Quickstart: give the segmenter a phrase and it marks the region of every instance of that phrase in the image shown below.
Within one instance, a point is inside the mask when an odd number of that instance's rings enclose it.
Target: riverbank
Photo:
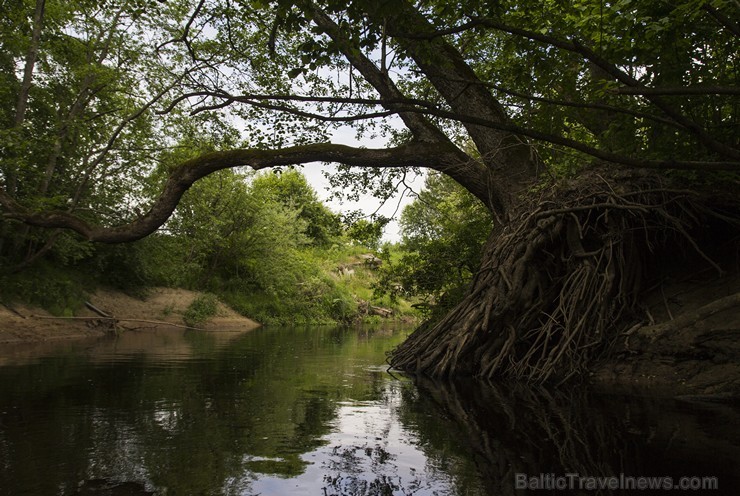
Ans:
[[[709,278],[703,284],[694,280],[691,284],[675,282],[653,292],[652,297],[645,299],[646,320],[654,323],[637,328],[618,343],[610,358],[595,365],[591,370],[588,382],[599,391],[653,393],[662,396],[699,396],[733,401],[740,396],[740,313],[733,304],[710,315],[681,323],[683,314],[694,315],[713,302],[740,293],[740,274],[719,278]],[[136,298],[118,291],[98,288],[88,299],[95,307],[117,319],[120,330],[183,330],[185,323],[183,317],[190,304],[202,293],[181,289],[159,287],[150,290],[146,298]],[[73,319],[56,317],[40,308],[22,304],[0,306],[0,344],[42,343],[103,336],[111,333],[111,327],[90,308],[81,309]],[[208,332],[247,331],[257,328],[260,324],[239,314],[219,301],[216,315],[199,326]],[[659,336],[651,336],[652,330],[676,322]]]
[[[592,367],[590,380],[599,390],[649,392],[662,396],[674,396],[736,402],[740,401],[740,272],[718,274],[712,271],[705,271],[665,280],[643,298],[644,321],[621,335],[607,359]]]
[[[201,294],[190,290],[157,287],[150,290],[144,299],[136,298],[121,292],[107,289],[99,289],[90,296],[89,302],[98,309],[118,320],[117,324],[121,330],[163,328],[185,326],[183,316],[189,305]],[[22,304],[16,305],[0,305],[0,343],[18,343],[39,342],[101,336],[111,332],[110,325],[90,308],[81,309],[73,318],[59,318],[40,308]],[[216,314],[199,327],[207,331],[247,331],[260,327],[259,323],[239,314],[223,303],[219,303]]]

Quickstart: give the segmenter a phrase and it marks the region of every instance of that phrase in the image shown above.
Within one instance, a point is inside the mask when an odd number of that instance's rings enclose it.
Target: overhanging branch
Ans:
[[[182,196],[194,182],[216,171],[241,166],[249,166],[256,170],[277,166],[304,164],[312,162],[336,162],[352,166],[367,167],[430,167],[445,173],[457,157],[457,151],[443,144],[413,142],[396,148],[378,149],[355,148],[336,144],[314,144],[275,150],[241,149],[208,153],[185,162],[173,170],[166,182],[160,195],[145,215],[127,225],[111,227],[92,225],[79,217],[65,211],[34,211],[21,205],[4,191],[0,190],[0,202],[3,218],[16,220],[38,227],[71,229],[91,241],[110,243],[131,242],[147,236],[164,224],[174,211]]]
[[[637,168],[672,169],[718,171],[740,171],[740,161],[689,161],[677,159],[654,160],[637,158],[621,155],[594,147],[585,143],[565,137],[551,134],[532,129],[521,127],[512,123],[495,121],[474,116],[460,114],[440,109],[416,109],[417,112],[442,118],[493,128],[528,137],[540,141],[547,142],[576,150],[605,161]],[[411,112],[415,110],[407,109]]]

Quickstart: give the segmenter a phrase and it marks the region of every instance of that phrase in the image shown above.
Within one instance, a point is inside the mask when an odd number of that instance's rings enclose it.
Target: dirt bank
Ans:
[[[719,276],[711,269],[678,279],[667,279],[653,289],[645,299],[643,308],[645,313],[643,322],[622,335],[609,359],[598,364],[592,371],[591,382],[601,389],[649,392],[663,395],[692,397],[731,402],[740,402],[740,272]]]
[[[183,313],[199,293],[182,289],[154,288],[145,299],[138,299],[116,291],[101,289],[92,295],[89,300],[94,306],[119,320],[118,325],[121,329],[177,328],[166,324],[184,326]],[[35,342],[100,336],[110,332],[110,327],[99,321],[88,319],[58,319],[41,309],[24,305],[0,306],[0,343],[14,343]],[[202,326],[206,331],[247,331],[259,327],[258,323],[240,315],[220,302],[217,314]],[[96,313],[86,308],[80,311],[75,317],[97,317]]]

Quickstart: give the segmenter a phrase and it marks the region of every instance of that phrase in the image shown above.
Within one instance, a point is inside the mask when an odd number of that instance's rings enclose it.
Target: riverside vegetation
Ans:
[[[383,220],[373,222],[363,219],[346,224],[323,204],[301,173],[295,170],[253,175],[223,171],[206,178],[188,192],[167,227],[155,235],[127,245],[98,245],[72,239],[56,244],[40,259],[20,270],[2,275],[2,297],[7,304],[16,301],[40,305],[58,316],[70,316],[83,307],[88,294],[101,285],[144,297],[149,288],[159,286],[184,288],[205,292],[195,299],[183,316],[186,323],[196,327],[215,314],[217,297],[244,315],[266,324],[324,324],[379,320],[372,308],[388,310],[393,317],[413,320],[421,314],[412,305],[419,299],[409,292],[399,292],[381,259],[375,268],[361,258],[371,253],[381,254],[388,265],[408,251],[405,245],[381,244]],[[397,290],[383,290],[383,281]],[[352,267],[351,273],[344,273],[344,267]]]
[[[471,199],[432,200],[446,233],[413,225],[425,206],[406,213],[408,255],[388,251],[384,272],[377,274],[378,302],[390,305],[414,297],[432,318],[391,354],[391,365],[411,373],[434,376],[508,377],[536,384],[587,376],[606,361],[619,376],[635,362],[671,365],[664,382],[693,384],[699,389],[740,395],[737,303],[740,299],[740,177],[737,1],[729,0],[508,1],[264,1],[73,2],[7,1],[0,27],[1,46],[0,247],[6,292],[58,301],[61,313],[73,307],[76,290],[31,288],[74,266],[105,277],[113,284],[164,283],[207,289],[258,319],[346,320],[355,313],[351,289],[326,272],[356,255],[335,238],[376,233],[373,223],[339,226],[332,215],[272,175],[252,177],[253,171],[321,162],[341,164],[329,180],[346,196],[368,191],[385,199],[406,185],[408,175],[425,167],[451,179],[432,176],[427,189],[450,193],[453,180]],[[336,141],[337,130],[385,140],[385,147],[349,146]],[[444,220],[465,204],[484,213]],[[719,373],[710,381],[700,380],[707,366]],[[250,176],[249,189],[239,187]]]

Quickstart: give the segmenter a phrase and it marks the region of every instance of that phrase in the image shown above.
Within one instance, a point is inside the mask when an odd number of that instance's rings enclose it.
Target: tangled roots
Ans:
[[[701,249],[700,228],[708,217],[737,226],[737,217],[725,214],[714,199],[710,202],[698,192],[669,187],[661,177],[651,174],[609,174],[593,172],[564,187],[548,189],[548,194],[526,201],[511,222],[494,230],[485,248],[482,265],[466,298],[440,321],[420,328],[390,355],[390,363],[394,367],[408,372],[433,376],[472,375],[483,378],[506,376],[537,383],[554,379],[565,380],[585,370],[592,361],[608,352],[623,333],[638,322],[637,312],[644,289],[655,278],[661,255],[678,256],[682,253],[700,257],[710,266],[720,269]]]

